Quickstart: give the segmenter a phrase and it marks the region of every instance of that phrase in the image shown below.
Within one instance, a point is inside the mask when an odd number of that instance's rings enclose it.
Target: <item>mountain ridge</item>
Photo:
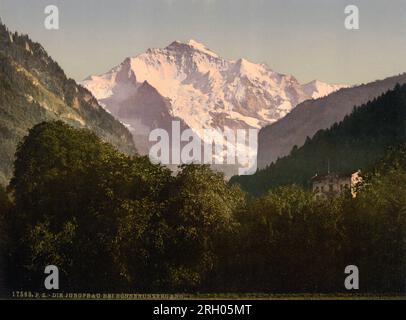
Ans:
[[[196,132],[204,142],[205,137],[199,134],[204,130],[216,128],[233,130],[254,128],[259,129],[265,125],[276,121],[291,111],[292,108],[302,101],[330,93],[343,87],[342,85],[331,85],[318,81],[302,85],[292,76],[275,72],[265,64],[255,64],[245,59],[231,60],[224,59],[203,44],[192,39],[187,42],[174,41],[164,48],[152,48],[134,57],[128,57],[120,64],[104,73],[87,77],[81,84],[92,92],[101,104],[121,121],[132,127],[138,137],[143,136],[147,142],[149,131],[158,128],[166,128],[170,125],[165,121],[153,123],[150,119],[143,119],[142,110],[137,111],[137,117],[127,118],[117,113],[118,109],[144,108],[141,100],[129,102],[145,80],[166,102],[168,116],[166,120],[173,118],[181,119],[186,126]],[[139,139],[134,141],[138,150],[141,143]],[[126,101],[125,107],[122,101]],[[143,127],[144,131],[139,130]]]
[[[19,142],[27,133],[29,129],[40,122],[47,121],[61,120],[75,127],[89,129],[94,132],[105,141],[112,144],[121,151],[128,153],[136,152],[130,133],[122,124],[100,106],[94,96],[85,88],[77,84],[74,80],[67,78],[61,67],[51,58],[40,44],[32,41],[28,36],[10,32],[5,25],[0,23],[0,134],[2,138],[0,142],[0,183],[6,185],[12,175],[15,150]]]
[[[273,162],[282,157],[288,155],[294,146],[299,147],[303,145],[307,137],[312,138],[315,133],[321,129],[326,129],[335,123],[339,122],[352,112],[354,107],[364,104],[378,97],[385,92],[394,88],[397,83],[401,84],[406,83],[406,73],[368,83],[341,89],[326,96],[318,99],[305,101],[298,105],[287,115],[277,122],[265,127],[260,130],[258,140],[258,168],[262,169]]]
[[[393,89],[366,103],[353,109],[352,113],[345,116],[343,120],[334,124],[327,129],[320,130],[311,138],[307,138],[303,146],[293,148],[289,155],[280,158],[263,169],[259,169],[253,176],[235,176],[230,180],[230,184],[237,183],[246,191],[252,195],[259,196],[274,188],[293,184],[300,185],[309,189],[311,185],[311,178],[316,174],[324,174],[330,171],[340,174],[350,174],[360,169],[363,172],[370,170],[379,160],[383,158],[389,148],[406,143],[406,84],[397,84]]]

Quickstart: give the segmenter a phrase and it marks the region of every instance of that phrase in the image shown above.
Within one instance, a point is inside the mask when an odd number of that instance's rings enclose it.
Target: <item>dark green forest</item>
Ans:
[[[14,175],[6,191],[0,189],[0,246],[9,290],[29,290],[44,291],[44,267],[52,264],[58,266],[60,273],[60,292],[90,292],[223,293],[333,293],[344,292],[345,266],[355,264],[360,268],[360,293],[405,293],[406,286],[406,144],[393,146],[365,173],[356,198],[344,194],[339,199],[315,200],[312,194],[300,186],[285,186],[272,189],[259,198],[250,198],[236,186],[229,185],[221,174],[211,171],[207,166],[195,165],[182,166],[176,177],[166,168],[151,163],[147,158],[122,154],[87,130],[73,128],[61,122],[49,122],[36,125],[19,145],[16,156]],[[405,88],[397,88],[394,92],[380,99],[396,102],[399,96],[404,97]],[[397,119],[387,115],[395,131]],[[362,109],[342,123],[348,123]]]
[[[294,184],[309,189],[312,177],[316,174],[326,174],[328,169],[339,174],[349,174],[359,170],[369,170],[378,160],[384,156],[386,151],[389,146],[406,142],[406,85],[397,85],[394,89],[389,91],[378,98],[357,108],[341,122],[334,125],[328,129],[319,131],[312,138],[308,138],[301,148],[294,147],[289,156],[281,158],[264,169],[257,171],[254,175],[233,177],[229,182],[238,184],[251,195],[258,196],[262,195],[272,188]]]

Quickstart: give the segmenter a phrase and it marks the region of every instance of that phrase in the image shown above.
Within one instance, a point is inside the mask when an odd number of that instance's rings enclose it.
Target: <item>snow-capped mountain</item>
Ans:
[[[91,76],[83,81],[82,85],[91,91],[103,106],[130,128],[135,136],[136,147],[142,153],[147,153],[145,139],[154,128],[168,128],[173,119],[181,120],[183,126],[191,128],[202,138],[201,129],[217,128],[230,130],[253,128],[259,129],[276,121],[287,114],[298,104],[308,99],[313,99],[327,95],[343,87],[339,85],[330,85],[316,80],[302,86],[293,76],[276,73],[264,64],[256,64],[243,59],[230,61],[222,58],[204,45],[193,40],[184,43],[176,40],[164,49],[149,49],[144,53],[132,58],[125,59],[121,64],[104,74],[96,76]]]

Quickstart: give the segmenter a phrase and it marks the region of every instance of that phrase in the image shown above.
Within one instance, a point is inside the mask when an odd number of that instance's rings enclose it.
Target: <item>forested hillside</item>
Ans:
[[[73,80],[67,78],[64,72],[56,62],[52,60],[41,45],[30,40],[28,36],[10,32],[5,26],[0,23],[0,184],[6,185],[12,176],[14,156],[17,145],[31,127],[43,121],[61,120],[73,126],[90,129],[104,140],[111,143],[120,150],[124,152],[135,152],[131,135],[123,125],[101,107],[91,93],[79,85]]]
[[[395,76],[356,86],[345,88],[318,99],[307,100],[297,106],[283,118],[272,124],[262,128],[259,133],[258,140],[258,168],[263,169],[268,165],[280,158],[287,156],[295,145],[299,147],[303,146],[307,137],[312,137],[320,130],[330,128],[333,124],[341,121],[353,111],[354,106],[360,106],[380,96],[389,90],[393,89],[397,84],[406,84],[406,73]]]
[[[330,166],[330,170],[342,174],[348,174],[359,169],[368,170],[379,158],[383,157],[388,146],[400,144],[406,141],[406,85],[397,85],[394,89],[389,91],[378,98],[364,105],[357,108],[341,122],[334,124],[330,129],[318,131],[312,139],[308,138],[301,148],[294,147],[289,156],[279,159],[274,163],[262,170],[257,171],[254,175],[234,177],[229,182],[239,184],[243,189],[253,195],[260,195],[273,188],[292,184],[296,184],[305,187],[309,187],[311,177],[317,173],[322,174],[328,170],[328,162]]]

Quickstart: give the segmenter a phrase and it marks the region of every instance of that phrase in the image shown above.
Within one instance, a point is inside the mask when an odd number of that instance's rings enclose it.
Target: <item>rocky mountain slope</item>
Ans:
[[[312,138],[307,139],[303,146],[293,149],[289,155],[281,158],[265,168],[257,171],[253,176],[234,176],[229,183],[236,183],[249,193],[255,196],[261,195],[272,189],[282,186],[295,184],[311,189],[311,178],[317,174],[325,174],[330,171],[335,173],[348,175],[359,170],[364,173],[371,169],[380,159],[384,158],[391,148],[395,148],[406,143],[406,84],[397,86],[373,100],[358,107],[340,122],[333,125],[328,129],[319,130]]]
[[[28,36],[10,32],[4,25],[0,24],[0,184],[7,184],[13,172],[14,155],[17,145],[26,134],[28,130],[36,124],[44,121],[61,120],[76,127],[90,129],[104,140],[113,144],[121,151],[130,153],[135,151],[131,135],[124,125],[103,109],[89,91],[79,85],[73,80],[67,78],[63,71],[56,62],[52,60],[41,45],[30,40]]]
[[[406,73],[396,76],[366,84],[349,88],[344,88],[325,97],[314,100],[309,100],[300,104],[295,108],[286,116],[277,122],[266,127],[260,130],[258,141],[258,167],[263,168],[270,164],[279,158],[288,155],[294,146],[302,146],[305,142],[307,137],[312,137],[318,130],[328,128],[335,123],[343,120],[346,115],[350,114],[353,110],[354,106],[358,106],[373,100],[385,92],[394,88],[397,83],[401,84],[406,83]]]
[[[331,85],[315,81],[302,86],[293,76],[276,73],[264,64],[256,64],[243,59],[232,61],[224,59],[201,43],[191,40],[185,43],[177,41],[162,49],[151,49],[135,57],[126,59],[121,64],[104,74],[89,77],[81,83],[91,91],[103,106],[119,119],[128,125],[135,137],[136,148],[142,153],[148,153],[147,142],[150,131],[156,128],[168,128],[172,119],[180,119],[186,127],[192,128],[201,139],[205,139],[201,132],[205,129],[218,128],[222,130],[229,129],[233,130],[253,128],[258,129],[279,119],[287,114],[299,103],[305,100],[326,95],[342,87],[337,85]]]

